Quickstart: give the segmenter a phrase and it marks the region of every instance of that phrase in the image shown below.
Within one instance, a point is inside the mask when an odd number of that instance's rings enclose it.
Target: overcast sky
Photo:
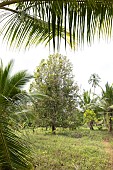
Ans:
[[[87,90],[90,87],[88,83],[88,80],[91,74],[95,73],[99,75],[101,79],[101,86],[104,87],[104,86],[107,81],[111,84],[113,83],[113,41],[105,42],[105,41],[101,39],[100,43],[96,40],[94,44],[92,44],[89,48],[86,44],[82,50],[80,48],[76,51],[74,52],[68,47],[66,52],[65,48],[61,48],[61,49],[60,53],[67,56],[69,58],[73,65],[73,72],[75,76],[75,79],[82,88]],[[0,39],[0,57],[3,60],[4,64],[8,63],[10,59],[15,59],[14,72],[20,70],[27,69],[29,73],[33,73],[36,67],[40,62],[42,58],[47,58],[50,53],[52,53],[52,51],[49,52],[49,48],[48,47],[44,48],[44,45],[40,45],[35,48],[31,48],[28,52],[23,50],[19,52],[18,50],[14,51],[7,49],[5,43],[4,45]]]

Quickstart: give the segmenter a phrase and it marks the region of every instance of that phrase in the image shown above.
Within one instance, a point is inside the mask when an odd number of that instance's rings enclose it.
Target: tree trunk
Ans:
[[[48,130],[48,126],[46,126],[46,132]]]
[[[56,134],[55,130],[56,132],[56,110],[54,105],[54,111],[52,117],[52,123],[51,121],[52,127],[52,134]]]
[[[55,134],[57,134],[55,132],[56,128],[54,123],[52,123],[52,133]]]
[[[90,130],[94,130],[93,126],[94,122],[92,121],[91,120],[89,124]]]
[[[110,113],[109,124],[109,132],[113,131],[112,130],[112,113]]]

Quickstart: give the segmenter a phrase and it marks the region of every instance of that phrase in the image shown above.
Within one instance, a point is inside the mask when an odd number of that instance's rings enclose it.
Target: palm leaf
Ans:
[[[0,116],[0,168],[11,170],[18,169],[26,170],[31,169],[31,166],[28,160],[30,160],[29,156],[29,151],[27,145],[19,138],[21,137],[16,136],[13,131],[9,128],[6,122],[6,117],[4,120],[4,117]]]
[[[24,71],[19,72],[12,76],[10,75],[12,66],[13,65],[13,61],[12,59],[4,69],[3,64],[1,60],[0,71],[0,170],[12,170],[17,169],[28,170],[32,168],[32,167],[29,162],[29,151],[27,147],[28,146],[24,144],[20,137],[16,136],[12,129],[11,129],[9,124],[9,120],[11,117],[11,112],[13,109],[17,100],[19,101],[19,98],[16,97],[16,95],[22,92],[21,89],[29,79],[31,76]]]
[[[3,66],[2,62],[1,61],[0,74],[0,94],[4,95],[5,96],[10,97],[10,98],[17,93],[19,93],[21,88],[28,82],[29,82],[30,78],[31,78],[33,77],[26,72],[27,71],[22,71],[18,72],[12,76],[10,76],[10,75],[12,68],[14,62],[13,61],[12,59],[4,69]]]
[[[10,79],[10,83],[12,86],[13,89],[14,87],[17,88],[21,89],[28,81],[29,83],[30,78],[32,78],[32,76],[25,71],[21,71],[13,75]]]
[[[3,68],[3,64],[1,59],[1,64],[0,68],[1,72],[0,87],[0,93],[4,94],[4,90],[7,85],[7,81],[8,82],[7,80],[9,79],[9,77],[13,64],[13,60],[11,60],[5,68]]]
[[[65,47],[67,42],[66,43],[67,36],[66,32],[69,32],[70,37],[69,40],[72,48],[74,45],[77,38],[78,44],[84,44],[85,37],[87,37],[87,42],[92,43],[96,34],[100,38],[101,34],[107,38],[111,37],[112,33],[113,6],[113,2],[110,0],[82,0],[84,1],[78,0],[54,0],[56,1],[48,0],[25,0],[21,1],[13,0],[7,1],[3,0],[0,4],[0,7],[2,11],[1,16],[1,21],[3,26],[1,30],[2,30],[2,34],[5,40],[7,39],[7,42],[14,47],[23,47],[21,46],[28,47],[32,44],[36,45],[41,42],[48,42],[53,38],[53,46],[55,50],[56,44],[58,48],[59,47],[62,34],[65,41]],[[15,4],[12,8],[11,4]],[[57,43],[55,38],[57,35]],[[3,12],[5,13],[3,16]]]

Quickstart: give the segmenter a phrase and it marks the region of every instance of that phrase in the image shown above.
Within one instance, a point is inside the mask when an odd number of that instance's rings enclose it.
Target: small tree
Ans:
[[[78,87],[76,83],[74,81],[74,77],[72,73],[72,66],[67,57],[57,54],[55,55],[50,55],[47,60],[43,59],[37,68],[34,74],[35,81],[30,85],[30,91],[32,92],[34,91],[43,94],[47,96],[42,100],[35,100],[35,104],[38,108],[38,112],[42,120],[46,120],[48,124],[52,127],[52,131],[55,131],[56,127],[59,126],[66,126],[68,117],[72,114],[73,110],[75,111],[75,110],[77,106],[77,97]]]
[[[93,130],[93,126],[96,119],[96,115],[93,110],[89,110],[89,109],[84,112],[84,117],[85,121],[89,126],[90,130]]]

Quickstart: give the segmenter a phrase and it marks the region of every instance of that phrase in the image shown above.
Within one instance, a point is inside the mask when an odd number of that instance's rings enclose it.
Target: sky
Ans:
[[[113,84],[113,42],[112,40],[107,42],[105,40],[101,39],[100,41],[96,40],[95,41],[90,47],[86,43],[82,49],[78,47],[78,50],[75,50],[75,52],[69,48],[68,46],[66,52],[64,46],[62,47],[61,48],[60,54],[65,55],[68,57],[73,65],[73,73],[75,76],[75,80],[81,88],[87,90],[92,86],[88,84],[88,78],[89,80],[91,74],[95,73],[98,74],[101,79],[101,81],[100,85],[104,88],[105,84],[108,80],[109,84]],[[15,60],[13,72],[16,72],[20,70],[28,70],[29,73],[33,74],[34,70],[35,70],[36,66],[38,66],[41,60],[41,59],[45,58],[45,59],[50,55],[48,54],[53,54],[53,50],[49,51],[49,47],[44,47],[44,45],[38,45],[37,47],[33,47],[28,50],[22,50],[20,51],[7,48],[6,44],[2,42],[1,38],[0,41],[0,57],[5,65],[11,60],[9,59],[13,59]],[[98,94],[99,90],[97,87],[97,92]]]

